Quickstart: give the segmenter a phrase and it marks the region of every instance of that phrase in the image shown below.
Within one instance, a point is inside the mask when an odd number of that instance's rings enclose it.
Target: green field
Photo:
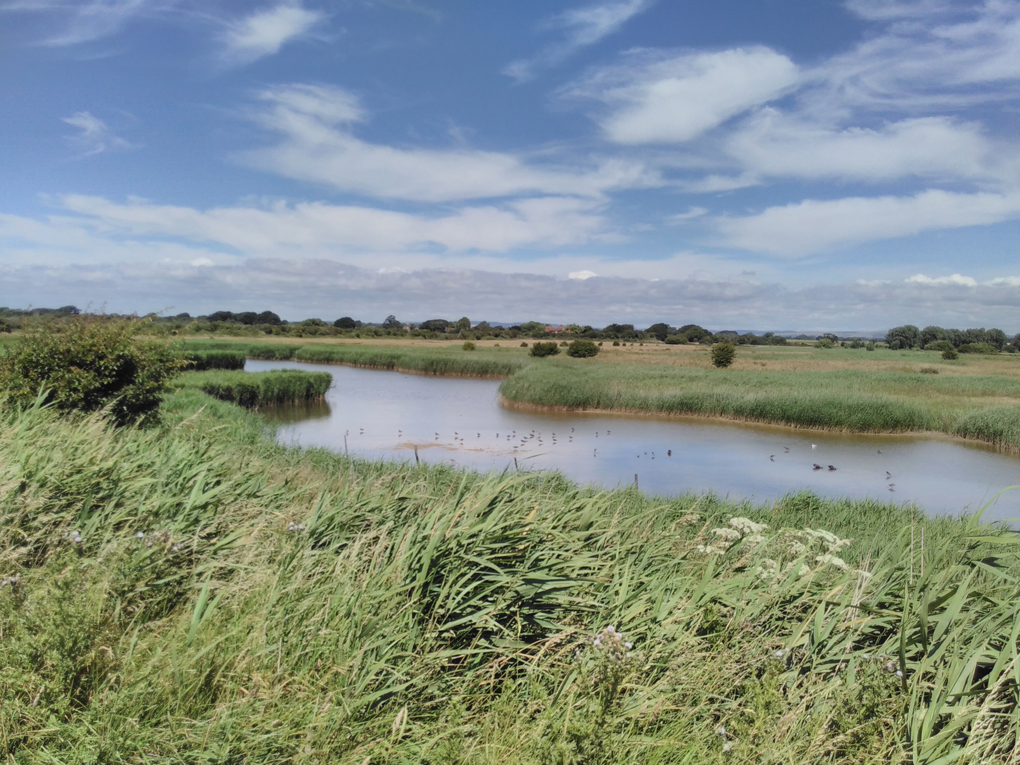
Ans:
[[[286,449],[273,442],[259,418],[191,388],[169,396],[158,428],[110,428],[98,415],[59,417],[53,409],[0,410],[0,745],[9,762],[340,763],[933,763],[990,761],[1013,750],[1018,729],[1016,687],[1020,560],[1015,537],[963,521],[928,519],[906,507],[796,495],[765,506],[725,502],[711,496],[655,499],[629,489],[609,492],[580,489],[556,475],[480,475],[441,468],[363,462],[321,451]]]

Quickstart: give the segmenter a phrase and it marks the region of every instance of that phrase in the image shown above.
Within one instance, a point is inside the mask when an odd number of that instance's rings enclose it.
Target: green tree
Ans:
[[[470,330],[472,326],[469,318],[465,316],[460,319],[456,322],[456,329],[462,332]]]
[[[333,323],[334,327],[345,330],[354,329],[359,325],[352,317],[346,316],[338,319]],[[384,328],[386,325],[384,322]]]
[[[921,332],[915,325],[902,325],[904,326],[894,327],[887,332],[885,339],[886,344],[893,350],[900,349],[909,349],[920,346]]]
[[[670,326],[664,323],[657,323],[650,326],[645,332],[660,341],[665,341],[666,337],[672,334]]]
[[[383,328],[392,330],[395,329],[403,329],[403,323],[397,319],[393,314],[387,316],[382,325]]]

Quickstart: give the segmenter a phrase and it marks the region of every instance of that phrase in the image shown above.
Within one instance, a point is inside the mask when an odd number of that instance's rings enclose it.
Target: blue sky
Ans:
[[[0,306],[86,305],[111,311],[274,310],[287,318],[453,318],[682,324],[763,329],[879,329],[902,322],[1020,329],[1020,1],[886,0],[597,0],[593,2],[442,0],[0,0]]]

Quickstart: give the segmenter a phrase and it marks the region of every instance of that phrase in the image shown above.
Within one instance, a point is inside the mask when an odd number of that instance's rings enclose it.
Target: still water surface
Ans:
[[[824,496],[915,502],[933,515],[976,510],[1006,487],[1020,484],[1020,460],[978,445],[903,436],[868,436],[821,433],[692,419],[575,413],[535,413],[504,408],[499,404],[498,381],[432,377],[346,367],[248,360],[247,371],[288,368],[330,372],[335,380],[323,403],[267,408],[260,412],[279,428],[279,439],[289,444],[323,447],[364,457],[414,461],[416,448],[420,459],[484,471],[520,468],[558,470],[574,481],[612,487],[637,483],[643,492],[662,495],[712,491],[722,496],[766,501],[803,488]],[[1020,492],[1005,492],[985,514],[987,520],[1020,517]]]

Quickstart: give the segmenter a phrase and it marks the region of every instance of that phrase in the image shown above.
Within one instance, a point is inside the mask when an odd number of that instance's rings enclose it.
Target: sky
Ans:
[[[66,305],[122,313],[272,310],[291,320],[352,316],[367,321],[468,317],[478,320],[702,325],[718,330],[878,330],[904,323],[1020,330],[1020,0],[593,0],[268,0],[0,0],[0,305],[20,308]]]

